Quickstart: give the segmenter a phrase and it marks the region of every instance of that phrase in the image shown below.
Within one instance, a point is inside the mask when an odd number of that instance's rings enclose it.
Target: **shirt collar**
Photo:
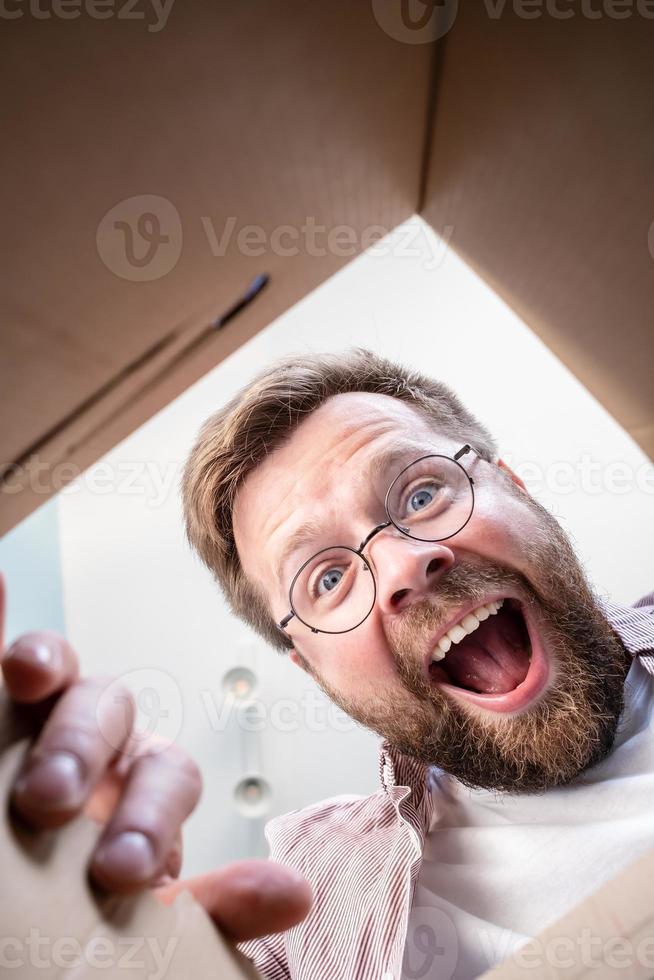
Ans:
[[[420,836],[421,850],[433,818],[435,806],[434,794],[430,792],[430,774],[437,771],[434,766],[401,752],[386,740],[381,743],[379,762],[381,786],[401,818],[406,820]]]
[[[654,593],[642,598],[633,606],[623,606],[608,599],[602,598],[600,604],[607,618],[622,640],[628,651],[633,655],[648,654],[654,654]]]

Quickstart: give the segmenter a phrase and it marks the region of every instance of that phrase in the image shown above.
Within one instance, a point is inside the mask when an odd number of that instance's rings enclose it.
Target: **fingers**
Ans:
[[[308,881],[294,869],[266,860],[251,860],[236,862],[211,873],[160,887],[155,893],[163,902],[170,903],[183,890],[190,891],[226,936],[234,942],[240,942],[289,929],[305,918],[312,904],[312,892]]]
[[[19,813],[35,826],[52,827],[62,824],[80,810],[116,753],[129,737],[134,719],[134,702],[126,689],[111,699],[100,697],[108,682],[100,678],[75,683],[58,700],[48,718],[38,739],[28,754],[14,786],[12,801]]]
[[[48,631],[39,631],[25,634],[15,641],[8,649],[2,660],[2,670],[9,695],[14,701],[22,703],[33,703],[42,701],[71,684],[78,674],[78,663],[76,655],[64,638]],[[4,604],[0,597],[0,608]]]
[[[91,867],[92,876],[104,887],[117,892],[130,892],[158,879],[164,874],[178,874],[181,861],[180,826],[194,808],[201,794],[201,775],[195,763],[178,748],[170,746],[163,750],[136,758],[130,769],[121,799],[99,842]]]
[[[181,826],[201,794],[201,778],[197,766],[180,750],[171,746],[146,747],[133,732],[135,709],[130,691],[104,679],[78,681],[78,660],[65,639],[45,630],[25,635],[13,643],[1,661],[6,689],[0,689],[0,746],[5,744],[16,729],[15,721],[27,722],[19,730],[36,731],[47,716],[40,735],[28,753],[12,790],[12,806],[24,818],[36,827],[57,827],[84,809],[103,822],[109,817],[90,868],[97,881],[113,891],[129,891],[179,873],[181,862]],[[5,585],[0,575],[0,653],[5,619]]]
[[[4,642],[6,615],[6,588],[4,576],[0,573],[0,655],[2,659],[2,670],[9,695],[15,702],[32,703],[42,701],[65,688],[78,676],[78,664],[77,657],[65,639],[50,631],[42,631],[27,633],[14,642],[5,653]]]
[[[86,807],[87,811],[108,820],[91,863],[91,874],[101,885],[113,891],[130,892],[168,875],[178,875],[181,863],[181,825],[197,803],[201,792],[201,777],[196,764],[177,747],[156,745],[144,752],[132,732],[135,713],[134,702],[128,690],[101,678],[76,682],[59,697],[15,782],[12,798],[13,807],[32,824],[39,827],[57,827]]]

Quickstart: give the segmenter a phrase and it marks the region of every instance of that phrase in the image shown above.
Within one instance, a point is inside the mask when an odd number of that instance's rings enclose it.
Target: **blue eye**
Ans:
[[[319,594],[324,594],[325,591],[331,591],[338,585],[342,578],[343,574],[342,570],[335,568],[329,569],[320,577],[317,590]]]
[[[436,495],[428,489],[422,488],[410,496],[409,501],[409,508],[415,512],[425,509],[433,500]]]

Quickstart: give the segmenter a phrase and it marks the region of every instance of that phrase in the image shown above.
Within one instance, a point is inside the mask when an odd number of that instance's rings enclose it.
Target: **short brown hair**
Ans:
[[[483,457],[491,461],[496,450],[493,438],[447,386],[359,347],[339,353],[293,355],[278,361],[257,375],[240,393],[206,421],[186,462],[182,484],[186,531],[189,540],[220,585],[233,611],[279,650],[292,645],[276,627],[266,599],[244,574],[234,539],[231,515],[236,493],[248,474],[271,452],[288,440],[302,420],[330,397],[345,392],[365,392],[389,395],[411,403],[430,421],[438,425],[442,431],[471,444]]]

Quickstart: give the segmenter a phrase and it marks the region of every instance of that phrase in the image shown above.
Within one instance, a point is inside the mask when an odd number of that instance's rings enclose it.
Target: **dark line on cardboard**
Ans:
[[[69,456],[100,430],[146,393],[167,377],[174,369],[240,313],[256,298],[269,282],[268,274],[261,274],[252,281],[243,295],[226,311],[208,325],[170,358],[152,378],[146,380],[136,393],[106,415],[89,431],[84,433],[83,437],[66,448]],[[178,328],[170,331],[49,429],[46,433],[33,443],[17,458],[0,470],[0,485],[27,464],[32,456],[116,389],[131,376],[145,366],[180,336]]]
[[[140,401],[163,382],[182,364],[187,361],[191,355],[207,345],[208,341],[218,333],[250,304],[269,283],[270,277],[266,274],[260,274],[252,281],[243,296],[238,300],[225,312],[208,325],[172,356],[154,375],[146,380],[135,393],[105,416],[91,429],[85,432],[82,438],[68,447],[68,452],[72,454],[81,448],[100,431],[105,428],[132,406]],[[206,370],[211,370],[214,365],[210,365]]]
[[[26,464],[32,456],[86,412],[109,394],[133,374],[164,349],[171,344],[177,335],[177,331],[171,331],[131,362],[116,375],[111,378],[91,395],[56,423],[26,449],[22,454],[7,465],[0,472],[0,481],[3,482]]]

